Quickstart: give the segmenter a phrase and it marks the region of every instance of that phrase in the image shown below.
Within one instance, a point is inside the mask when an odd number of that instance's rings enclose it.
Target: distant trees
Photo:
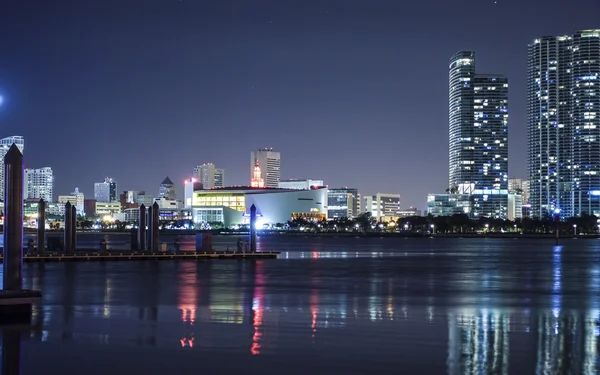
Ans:
[[[530,234],[547,234],[555,232],[557,224],[551,216],[540,218],[528,218],[518,219],[513,221],[495,218],[485,218],[471,219],[467,214],[457,214],[450,216],[415,216],[399,218],[396,222],[379,222],[369,213],[364,213],[353,219],[343,218],[316,222],[303,219],[296,219],[288,222],[287,229],[294,231],[300,230],[314,232],[338,232],[379,233],[383,232],[394,233],[429,234],[434,232],[438,234],[472,234],[479,233],[483,234],[504,233],[508,232]],[[578,235],[599,233],[600,225],[596,216],[588,215],[560,220],[559,227],[561,235],[575,234],[575,227]]]

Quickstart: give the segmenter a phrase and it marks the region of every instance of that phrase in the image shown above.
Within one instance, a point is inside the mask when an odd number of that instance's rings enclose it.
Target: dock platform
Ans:
[[[158,260],[201,260],[224,259],[253,260],[276,259],[280,252],[273,251],[265,252],[239,252],[225,251],[203,252],[158,252],[154,253],[148,252],[112,251],[104,253],[82,250],[77,250],[74,255],[69,255],[62,253],[44,253],[43,255],[27,254],[22,258],[25,263],[52,262],[99,261],[125,261]],[[2,255],[0,257],[0,264],[3,260]]]

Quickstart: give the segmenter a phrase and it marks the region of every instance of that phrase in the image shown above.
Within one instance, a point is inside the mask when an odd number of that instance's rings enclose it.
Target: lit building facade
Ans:
[[[257,223],[261,226],[285,223],[295,218],[303,218],[309,220],[323,220],[327,218],[327,188],[321,188],[306,190],[295,190],[245,187],[231,187],[227,188],[195,191],[192,203],[192,215],[195,226],[200,226],[205,223],[217,222],[221,223],[226,227],[230,227],[249,223],[250,207],[254,204],[257,209]]]
[[[355,199],[353,194],[346,189],[342,188],[343,189],[329,189],[328,192],[327,209],[328,215],[328,219],[354,218],[354,213]]]
[[[184,208],[188,209],[192,207],[192,203],[193,199],[194,191],[201,190],[203,189],[203,185],[194,177],[186,179],[184,183]]]
[[[391,194],[377,193],[377,195],[364,197],[364,212],[371,212],[373,218],[377,219],[379,221],[385,221],[396,220],[400,215],[400,194]]]
[[[428,209],[430,204],[464,202],[462,195],[473,195],[467,200],[473,205],[468,210],[473,217],[507,218],[508,214],[508,79],[503,75],[480,74],[476,72],[475,52],[471,51],[460,51],[451,58],[449,68],[449,193],[457,195],[456,199],[448,197],[444,194],[432,195],[434,201],[429,200]],[[445,212],[453,212],[449,205]],[[435,196],[439,196],[439,202]]]
[[[280,152],[275,151],[271,148],[264,148],[251,152],[250,165],[250,179],[254,178],[254,168],[257,161],[261,169],[261,177],[265,183],[265,187],[272,188],[278,188],[278,184],[281,176],[281,156]]]
[[[398,216],[401,217],[410,217],[421,216],[421,211],[414,207],[410,207],[406,209],[402,209],[398,212]]]
[[[27,189],[27,199],[42,199],[47,202],[53,202],[53,186],[54,182],[52,169],[48,166],[43,168],[35,169],[25,169],[25,177]]]
[[[221,168],[216,168],[214,164],[210,163],[204,163],[206,164],[199,165],[194,168],[194,172],[193,176],[196,180],[196,181],[201,183],[205,189],[219,188],[225,186],[225,170]]]
[[[451,216],[457,214],[465,214],[471,216],[471,197],[467,194],[429,194],[427,198],[427,214],[434,216]]]
[[[325,186],[323,180],[309,179],[291,179],[287,180],[283,180],[279,181],[278,186],[279,188],[286,189],[309,190],[314,187],[318,187]]]
[[[4,158],[10,147],[15,144],[22,154],[24,151],[24,138],[21,136],[12,136],[6,138],[0,139],[0,160],[4,161]],[[4,201],[5,195],[4,189],[5,185],[5,178],[3,165],[0,169],[0,200]],[[26,198],[27,190],[25,187],[24,198]],[[26,186],[26,180],[25,185]]]
[[[58,203],[63,206],[68,202],[72,205],[76,207],[77,215],[85,215],[84,208],[84,200],[85,202],[84,194],[79,192],[79,188],[75,188],[75,191],[70,194],[71,195],[66,195],[58,196]]]
[[[451,58],[449,69],[449,188],[457,189],[460,194],[470,194],[477,190],[506,190],[508,179],[508,81],[505,75],[489,75],[477,74],[475,70],[475,53],[471,51],[460,51]]]
[[[563,216],[576,216],[584,213],[600,215],[600,118],[599,114],[600,98],[600,30],[583,30],[570,35],[545,37],[536,40],[528,47],[528,111],[527,115],[528,137],[528,179],[530,183],[530,193],[531,215],[537,217],[549,216],[558,208]]]
[[[250,182],[250,186],[256,188],[264,188],[265,186],[265,182],[262,176],[261,170],[258,159],[257,160],[256,158],[253,172],[253,176]]]
[[[519,194],[522,196],[522,200],[523,204],[527,204],[529,201],[529,181],[517,178],[510,178],[508,181],[508,189],[509,193],[514,194]]]
[[[176,196],[175,187],[173,183],[169,177],[167,176],[163,181],[160,186],[159,189],[159,198],[163,199],[172,200],[176,199]]]
[[[107,216],[105,215],[112,216],[113,216],[121,212],[121,206],[120,202],[96,202],[95,205],[95,214],[100,217]]]
[[[106,177],[104,182],[99,183],[95,183],[94,188],[94,199],[98,202],[119,202],[119,197],[117,193],[117,183],[111,178]]]

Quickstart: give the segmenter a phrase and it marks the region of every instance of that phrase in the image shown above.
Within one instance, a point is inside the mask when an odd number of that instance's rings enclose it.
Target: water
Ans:
[[[335,238],[261,237],[259,248],[283,251],[280,259],[256,261],[189,261],[25,264],[25,286],[44,291],[43,303],[35,308],[35,326],[20,333],[22,373],[102,374],[111,373],[144,374],[198,373],[253,374],[596,374],[600,371],[600,240],[566,240],[558,247],[550,240],[404,238]],[[215,238],[216,242],[234,244],[237,238]]]

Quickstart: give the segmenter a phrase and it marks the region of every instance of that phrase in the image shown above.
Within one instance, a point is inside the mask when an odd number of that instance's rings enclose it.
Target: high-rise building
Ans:
[[[451,58],[449,69],[449,192],[455,194],[464,194],[471,195],[473,217],[489,217],[506,218],[508,201],[508,78],[503,75],[480,74],[476,72],[475,52],[471,51],[460,51]]]
[[[506,190],[508,177],[508,79],[502,75],[489,75],[477,74],[475,70],[475,53],[471,51],[460,51],[450,59],[449,86],[449,187],[461,193],[470,194],[478,190]]]
[[[0,140],[0,162],[3,162],[5,156],[12,144],[16,144],[21,153],[25,152],[24,151],[24,138],[21,136],[13,136],[1,139]],[[3,164],[0,168],[0,200],[4,202],[4,190],[5,180]],[[27,190],[26,185],[26,181],[25,179],[24,190],[24,198],[26,198]]]
[[[25,169],[25,178],[27,182],[27,199],[42,199],[47,202],[53,202],[53,184],[54,182],[52,169],[48,166],[43,168],[35,169]]]
[[[271,148],[264,148],[251,152],[250,169],[250,178],[254,179],[254,169],[257,161],[261,169],[261,177],[264,181],[267,188],[277,188],[280,180],[281,172],[281,157],[280,152],[275,151]]]
[[[95,183],[94,188],[94,198],[96,202],[119,202],[119,198],[117,192],[117,183],[112,178],[106,177],[104,182],[99,183]]]
[[[204,189],[220,188],[225,186],[225,170],[220,168],[216,168],[214,164],[210,163],[204,163],[206,164],[199,165],[194,168],[194,172],[193,176],[196,180],[196,181],[201,183]]]
[[[168,176],[163,180],[159,188],[159,198],[163,198],[165,199],[172,200],[176,199],[176,195],[175,188],[173,183]]]
[[[600,112],[600,43],[600,30],[583,30],[570,35],[543,37],[534,41],[528,48],[528,116],[528,177],[530,185],[531,216],[541,217],[552,214],[556,210],[560,210],[562,216],[573,216],[585,213],[600,215]]]

